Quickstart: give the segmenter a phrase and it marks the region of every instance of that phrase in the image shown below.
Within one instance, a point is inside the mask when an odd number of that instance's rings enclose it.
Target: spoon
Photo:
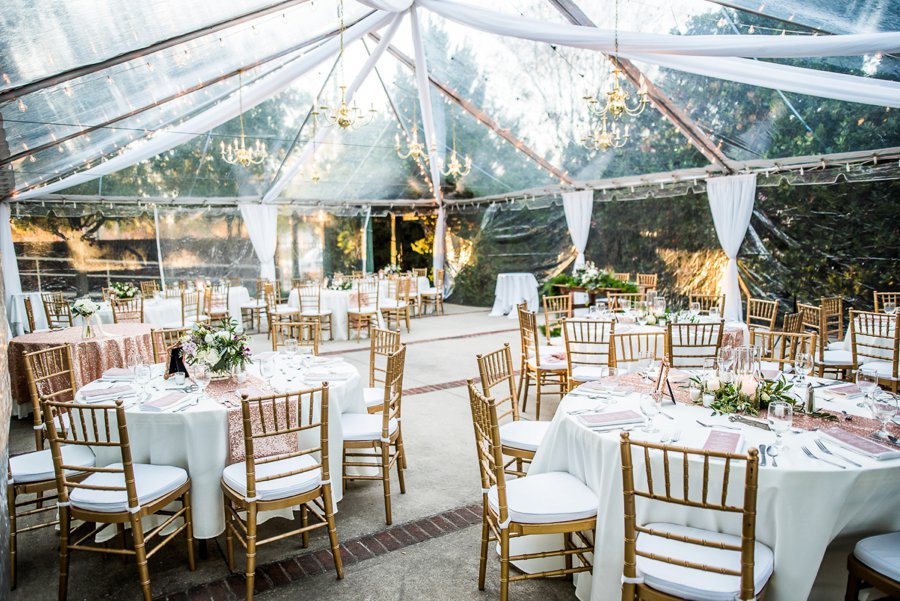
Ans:
[[[771,458],[773,467],[778,467],[777,459],[776,459],[779,453],[778,449],[774,445],[770,445],[766,447],[767,455]]]

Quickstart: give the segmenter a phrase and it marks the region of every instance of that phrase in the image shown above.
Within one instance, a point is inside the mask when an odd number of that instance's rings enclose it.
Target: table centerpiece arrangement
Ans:
[[[402,270],[399,265],[395,264],[390,264],[379,270],[380,275],[387,276],[402,274]]]
[[[542,292],[544,296],[554,294],[554,288],[558,288],[562,294],[573,291],[583,291],[587,292],[598,291],[615,291],[625,293],[638,293],[638,287],[635,283],[623,281],[615,278],[610,272],[600,269],[593,262],[589,261],[582,266],[575,269],[571,275],[563,273],[555,276],[546,281],[542,287]]]
[[[100,309],[100,305],[86,297],[75,301],[72,308],[72,313],[77,316],[81,317],[83,321],[82,334],[82,339],[89,339],[95,336],[94,326],[93,322],[97,313]]]
[[[109,294],[119,299],[132,299],[139,295],[139,289],[132,284],[127,282],[115,282],[110,285]]]
[[[235,319],[222,320],[222,329],[217,329],[209,324],[198,323],[193,326],[190,332],[183,337],[181,345],[182,355],[187,364],[193,366],[202,365],[211,371],[211,380],[223,380],[235,377],[239,382],[245,378],[245,365],[251,361],[251,351],[249,347],[249,338],[243,333],[237,331],[238,324]]]

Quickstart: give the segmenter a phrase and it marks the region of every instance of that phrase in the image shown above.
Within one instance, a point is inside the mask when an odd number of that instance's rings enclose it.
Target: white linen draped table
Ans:
[[[13,337],[24,333],[27,326],[27,319],[24,302],[25,298],[30,298],[35,325],[35,329],[38,330],[49,328],[49,326],[42,301],[41,292],[33,292],[11,293],[7,314],[8,321]]]
[[[133,461],[140,463],[177,466],[185,469],[191,478],[191,488],[195,537],[199,539],[212,539],[224,531],[224,511],[220,480],[229,458],[229,411],[240,411],[238,400],[235,394],[233,406],[228,408],[210,396],[193,406],[174,412],[170,410],[156,412],[142,411],[137,401],[131,400],[126,412]],[[329,400],[328,423],[330,472],[335,505],[342,499],[343,491],[341,480],[343,436],[340,417],[342,413],[367,413],[362,394],[362,380],[357,370],[347,362],[341,364],[353,372],[345,379],[329,381]],[[120,461],[117,449],[95,448],[99,466]],[[157,376],[148,387],[151,400],[174,390],[166,388],[169,382]],[[295,381],[297,389],[318,386],[321,382]],[[252,365],[247,369],[250,374],[258,375],[258,367]],[[290,510],[272,513],[290,518]],[[161,373],[162,363],[153,367]]]
[[[356,293],[352,290],[334,290],[322,288],[320,294],[320,311],[331,310],[333,341],[343,341],[348,339],[347,334],[348,311],[351,307],[351,295]],[[295,308],[300,308],[299,292],[295,287],[290,293],[288,300],[288,305]],[[379,286],[379,296],[383,301],[386,297],[386,286]],[[384,323],[380,310],[377,316],[379,327],[383,329]]]
[[[182,319],[181,298],[161,298],[145,298],[143,307],[144,311],[144,318],[143,323],[149,324],[160,327],[175,323],[180,323]],[[113,318],[112,309],[109,301],[100,303],[100,309],[97,314],[103,324],[113,324]]]
[[[538,283],[534,275],[530,273],[500,273],[497,277],[495,292],[495,301],[490,316],[502,316],[508,314],[510,319],[518,319],[515,308],[518,303],[525,301],[529,311],[537,311],[540,306],[538,292]]]
[[[900,513],[897,500],[900,495],[900,459],[879,462],[843,449],[839,451],[864,467],[841,469],[805,457],[801,445],[822,456],[815,444],[815,433],[807,431],[785,435],[786,450],[778,457],[779,467],[773,469],[771,460],[759,470],[756,538],[775,552],[775,571],[765,598],[772,601],[794,601],[808,598],[828,545],[837,538],[900,530]],[[604,601],[619,598],[624,557],[624,519],[619,431],[599,433],[586,427],[567,411],[597,406],[597,399],[570,394],[563,400],[529,470],[529,475],[565,470],[586,483],[600,499],[595,547],[594,572],[576,575],[576,593],[580,600]],[[712,417],[710,410],[697,406],[664,404],[663,411],[675,418],[674,422],[661,415],[655,421],[661,433],[648,434],[636,429],[631,431],[632,439],[660,441],[662,432],[680,430],[679,446],[701,448],[710,430],[697,425],[696,418],[712,424],[728,424],[724,417]],[[740,535],[740,519],[686,507],[638,504],[638,522],[670,522]],[[816,392],[821,401],[819,407],[863,416],[867,410],[856,408],[856,401]],[[774,443],[774,433],[751,427],[742,427],[746,448]],[[516,553],[545,550],[554,540],[529,536],[515,549]],[[729,500],[741,502],[743,474],[732,473]],[[640,413],[638,395],[632,394],[610,406],[617,410],[628,408]],[[653,455],[654,481],[662,482],[662,457]],[[711,482],[721,482],[722,463],[711,463]],[[843,588],[832,593],[815,599],[843,599]],[[691,483],[692,499],[700,486],[699,478]],[[642,470],[636,470],[637,477],[643,479]]]

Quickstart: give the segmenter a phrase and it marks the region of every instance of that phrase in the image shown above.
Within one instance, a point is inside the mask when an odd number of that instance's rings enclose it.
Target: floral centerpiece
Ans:
[[[72,307],[72,313],[77,316],[82,317],[83,321],[82,338],[91,338],[95,335],[92,322],[95,315],[100,309],[100,305],[89,298],[85,297],[75,301]]]
[[[332,278],[327,285],[327,289],[340,291],[345,290],[350,290],[352,287],[352,281],[347,279],[339,278]]]
[[[576,268],[572,275],[564,274],[558,274],[546,282],[542,289],[542,295],[554,294],[554,286],[560,286],[581,287],[589,290],[610,288],[619,290],[626,293],[635,293],[639,291],[636,284],[616,279],[609,272],[600,269],[592,262],[588,261],[582,266]]]
[[[402,273],[400,266],[396,264],[390,264],[382,268],[381,272],[385,275],[394,275]]]
[[[248,344],[249,340],[246,335],[237,331],[237,320],[222,320],[223,328],[218,330],[207,324],[201,323],[195,324],[189,333],[183,337],[181,349],[185,362],[189,365],[204,365],[212,371],[214,379],[222,379],[230,377],[233,372],[243,372],[244,367],[251,359],[251,352]]]
[[[111,296],[114,296],[119,299],[130,299],[138,296],[139,290],[133,284],[125,282],[115,282],[110,285],[109,291]]]
[[[713,410],[713,414],[721,414],[740,413],[752,415],[758,415],[759,409],[767,407],[770,402],[781,401],[794,405],[797,400],[788,393],[792,387],[783,376],[776,380],[758,378],[751,374],[743,374],[735,375],[728,379],[721,378],[717,373],[704,377],[696,376],[691,379],[700,389],[703,394],[711,394],[713,398],[709,406]]]

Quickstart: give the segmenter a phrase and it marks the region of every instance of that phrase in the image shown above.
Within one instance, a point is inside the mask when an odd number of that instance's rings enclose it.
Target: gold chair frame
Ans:
[[[573,376],[573,366],[588,366],[601,367],[610,365],[610,345],[611,339],[615,332],[615,322],[586,319],[570,318],[562,321],[567,364],[567,375],[568,389],[571,390],[582,382],[576,380]]]
[[[749,328],[757,327],[771,330],[775,330],[779,300],[767,300],[747,297],[747,310],[746,323]]]
[[[411,278],[404,276],[388,280],[389,290],[393,285],[395,294],[391,295],[394,302],[394,306],[382,306],[380,310],[385,320],[386,328],[391,329],[392,318],[396,323],[399,332],[401,320],[405,321],[408,333],[411,331],[410,326],[410,305],[407,299],[411,293]]]
[[[640,292],[638,293],[608,293],[607,296],[608,308],[613,311],[625,311],[621,307],[621,301],[627,301],[632,304],[639,302],[644,302],[646,298],[645,292]]]
[[[845,596],[845,601],[858,601],[859,595],[863,588],[873,587],[882,593],[886,593],[889,599],[895,599],[900,598],[900,582],[893,579],[873,569],[856,558],[852,551],[848,557],[847,565],[848,571],[848,581]]]
[[[613,277],[614,279],[626,282],[632,282],[631,272],[613,272]]]
[[[58,292],[41,293],[42,301],[48,323],[49,328],[73,327],[73,318],[70,307],[63,293]]]
[[[802,315],[799,311],[795,313],[785,314],[783,321],[782,330],[783,332],[798,333],[802,333],[803,324]]]
[[[643,353],[652,352],[654,360],[663,360],[666,355],[666,332],[636,332],[632,333],[613,333],[610,338],[609,366],[619,369],[622,363],[635,363]]]
[[[30,296],[25,296],[23,300],[24,308],[25,309],[27,325],[28,329],[28,333],[34,332],[36,328],[32,302]]]
[[[699,368],[704,367],[704,359],[717,359],[718,351],[722,343],[724,327],[724,321],[720,319],[717,323],[684,323],[676,324],[669,322],[666,327],[666,358],[671,366],[677,368]],[[682,354],[682,349],[712,349],[704,354],[696,354],[692,353]]]
[[[332,313],[321,314],[321,284],[318,282],[312,282],[308,281],[297,285],[295,279],[295,286],[299,299],[301,316],[314,316],[318,318],[320,322],[320,332],[328,332],[329,340],[333,340],[333,317]]]
[[[151,336],[152,350],[155,363],[164,363],[168,368],[169,357],[171,349],[180,346],[182,337],[188,334],[192,328],[164,328],[162,329],[151,329]]]
[[[862,364],[859,359],[868,358],[892,364],[890,377],[884,377],[879,373],[878,383],[889,387],[893,393],[897,393],[900,388],[900,325],[900,313],[889,315],[880,313],[850,310],[850,330],[854,369],[858,369]],[[890,355],[889,359],[884,355]]]
[[[207,323],[210,317],[201,313],[201,305],[203,301],[203,291],[195,289],[191,290],[181,289],[181,295],[182,317],[182,327],[191,327],[195,323]],[[194,320],[189,323],[189,319]]]
[[[159,290],[159,285],[156,280],[144,280],[146,281],[141,281],[140,286],[142,296],[149,298],[153,298]]]
[[[352,330],[356,328],[356,341],[360,342],[362,329],[366,329],[367,333],[371,338],[371,331],[378,322],[380,300],[379,295],[379,280],[364,278],[355,281],[354,289],[356,293],[356,308],[348,306],[347,336],[350,340]],[[375,310],[370,312],[366,310],[370,306]]]
[[[548,345],[552,344],[551,339],[552,330],[558,327],[562,328],[564,321],[569,318],[573,317],[573,310],[572,297],[570,294],[551,296],[543,296],[542,303],[545,321],[544,322],[546,340]]]
[[[822,307],[797,302],[797,309],[801,317],[801,331],[816,333],[817,347],[815,356],[817,377],[824,377],[826,371],[838,373],[842,379],[846,379],[847,374],[854,369],[855,361],[851,364],[841,366],[835,365],[826,365],[824,361],[824,354],[827,349],[829,342],[827,333],[829,328],[828,317]]]
[[[144,296],[136,296],[128,299],[121,299],[114,297],[110,297],[110,304],[112,311],[113,319],[113,323],[144,323]]]
[[[876,291],[873,293],[874,301],[874,313],[883,312],[883,306],[885,302],[894,302],[895,306],[900,300],[900,292],[880,292]]]
[[[204,297],[205,315],[209,318],[210,322],[214,322],[228,319],[230,315],[229,308],[230,288],[229,284],[208,287],[204,289]]]
[[[750,328],[750,347],[761,347],[763,353],[762,360],[768,362],[777,364],[779,371],[784,372],[787,367],[791,367],[798,353],[807,353],[812,357],[816,352],[817,335],[813,333],[797,333],[759,330]]]
[[[444,315],[444,269],[437,269],[434,273],[434,291],[428,291],[420,292],[421,311],[424,316],[427,305],[434,305],[435,309],[435,314]]]
[[[558,395],[560,399],[567,393],[567,368],[557,369],[542,369],[536,313],[528,310],[524,304],[519,304],[518,311],[520,334],[522,343],[523,381],[522,411],[527,407],[527,400],[531,379],[535,382],[536,394],[535,419],[540,421],[542,396],[546,387],[552,389],[557,387],[558,392],[548,392],[552,395]]]
[[[636,273],[636,283],[643,292],[649,289],[656,289],[658,285],[658,274],[654,273]]]
[[[314,316],[296,316],[289,319],[280,319],[274,322],[271,334],[272,350],[277,352],[279,348],[285,346],[287,339],[295,339],[299,346],[312,347],[314,356],[319,354],[319,343],[321,335],[320,328],[322,323]]]
[[[369,388],[376,388],[379,383],[384,388],[388,377],[388,367],[389,357],[398,351],[401,345],[400,333],[379,328],[373,328],[371,332],[370,343],[369,370]],[[380,413],[383,409],[383,404],[368,407],[368,413]]]
[[[41,404],[44,400],[74,402],[77,389],[74,371],[74,357],[72,345],[61,345],[24,354],[27,383],[33,411],[33,423],[36,451],[44,450],[47,432],[44,426]]]
[[[724,313],[725,297],[724,295],[696,294],[689,294],[689,303],[699,303],[701,312],[708,314],[711,308],[714,306],[718,309],[719,316]]]

